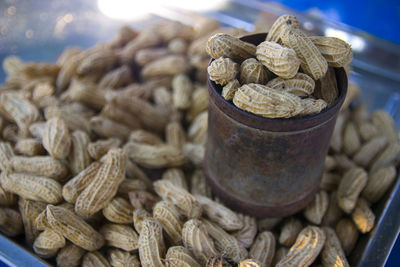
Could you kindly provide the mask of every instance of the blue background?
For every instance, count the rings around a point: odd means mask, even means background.
[[[323,1],[315,0],[284,0],[282,1],[274,1],[303,12],[313,8],[317,8],[322,11],[326,18],[329,19],[341,22],[367,32],[375,36],[395,43],[400,44],[400,33],[399,29],[400,23],[400,0],[367,0],[363,1],[335,0],[327,0]]]

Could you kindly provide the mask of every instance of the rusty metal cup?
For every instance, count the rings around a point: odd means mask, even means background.
[[[325,158],[336,119],[347,92],[347,77],[343,68],[336,68],[335,71],[339,93],[338,98],[334,104],[317,115],[294,119],[273,119],[257,116],[242,110],[222,98],[221,93],[222,87],[208,80],[210,98],[209,102],[208,133],[208,138],[204,163],[204,169],[207,179],[215,195],[219,197],[223,203],[234,210],[257,217],[279,217],[291,215],[304,208],[313,198],[319,189]],[[254,34],[240,39],[257,45],[265,40],[266,34]]]

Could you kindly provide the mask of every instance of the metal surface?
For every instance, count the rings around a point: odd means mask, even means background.
[[[37,256],[29,252],[22,246],[6,237],[0,235],[0,260],[4,262],[10,266],[29,266],[42,267],[46,267],[53,266],[41,259]],[[20,241],[23,242],[25,241]]]
[[[378,205],[373,206],[373,211],[377,218],[376,225],[370,233],[361,236],[349,259],[351,266],[367,267],[372,266],[384,266],[388,256],[399,234],[400,216],[400,179],[398,178],[390,193],[388,193],[384,199],[378,203]]]
[[[318,190],[330,139],[337,115],[346,95],[347,87],[347,78],[343,69],[336,69],[339,92],[339,96],[335,103],[326,110],[316,115],[305,118],[293,119],[273,119],[260,117],[239,109],[229,102],[223,99],[220,94],[222,87],[209,80],[209,89],[210,99],[209,103],[208,136],[204,166],[207,178],[217,196],[228,206],[243,213],[258,217],[280,217],[293,214],[305,207],[312,199]],[[242,40],[255,44],[265,41],[265,34],[258,34],[243,37]]]

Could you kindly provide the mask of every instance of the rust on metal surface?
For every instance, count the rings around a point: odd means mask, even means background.
[[[224,100],[220,94],[222,87],[208,80],[210,98],[209,102],[208,135],[204,165],[206,177],[214,192],[226,205],[237,211],[257,217],[278,217],[287,216],[304,208],[313,198],[319,188],[325,157],[328,151],[330,139],[336,119],[347,92],[347,78],[343,68],[335,69],[339,92],[339,97],[332,106],[318,114],[304,118],[292,119],[273,119],[257,116],[237,108],[230,102]],[[266,34],[257,34],[243,37],[242,40],[255,44],[264,41]]]

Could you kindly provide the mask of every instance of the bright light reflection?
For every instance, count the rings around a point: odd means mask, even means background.
[[[139,19],[151,13],[156,14],[162,16],[166,12],[164,8],[171,8],[184,9],[199,12],[214,9],[222,5],[228,1],[226,0],[204,0],[198,1],[176,0],[162,1],[164,0],[144,0],[140,1],[122,0],[98,0],[98,7],[101,12],[107,16],[114,19],[128,20],[135,19]]]
[[[159,0],[145,0],[141,1],[121,0],[98,0],[98,7],[101,12],[107,16],[114,19],[118,19],[127,20],[132,19],[141,18],[149,14],[153,10],[157,7]]]
[[[178,0],[168,0],[170,1],[166,1],[162,4],[169,7],[179,8],[196,11],[204,11],[214,9],[221,6],[222,5],[228,1],[226,0],[202,0],[198,1]]]
[[[349,34],[343,31],[330,28],[327,28],[325,31],[325,35],[331,37],[336,37],[341,39],[345,41],[351,45],[353,50],[359,52],[360,52],[364,49],[366,45],[365,41],[361,38],[360,37]]]

